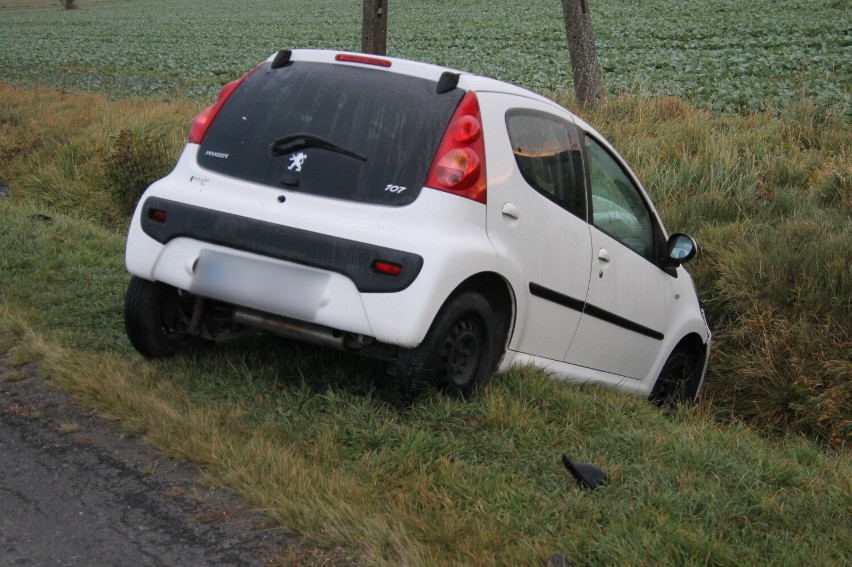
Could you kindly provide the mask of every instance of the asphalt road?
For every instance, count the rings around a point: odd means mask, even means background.
[[[182,566],[347,565],[352,563],[340,552],[315,549],[258,514],[233,494],[203,486],[196,471],[160,455],[137,438],[125,436],[115,424],[74,405],[65,394],[50,389],[34,367],[5,369],[0,358],[0,566],[81,566]]]

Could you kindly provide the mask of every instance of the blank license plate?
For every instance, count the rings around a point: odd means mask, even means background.
[[[203,251],[197,263],[191,291],[198,294],[249,307],[299,318],[309,318],[314,315],[321,305],[329,275],[313,268],[280,264],[210,251]]]

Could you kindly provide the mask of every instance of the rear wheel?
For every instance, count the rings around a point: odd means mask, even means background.
[[[700,357],[695,353],[681,347],[673,352],[664,365],[649,397],[650,400],[664,407],[673,407],[679,404],[690,404],[694,402],[700,386],[702,368],[700,364]]]
[[[131,343],[138,352],[148,358],[160,358],[169,357],[198,345],[203,340],[199,337],[188,333],[194,300],[190,297],[182,297],[174,287],[158,282],[153,282],[133,276],[129,284],[125,298],[124,308],[125,328]]]
[[[402,382],[404,386],[414,381],[424,381],[463,397],[470,396],[487,383],[494,370],[500,349],[504,340],[498,318],[495,314],[491,305],[484,297],[474,292],[464,292],[450,298],[440,311],[421,345],[409,353],[406,368],[402,369]]]

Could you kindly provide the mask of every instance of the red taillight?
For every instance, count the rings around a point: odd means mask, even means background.
[[[425,186],[432,188],[453,193],[478,202],[485,204],[487,191],[485,159],[485,150],[480,109],[475,93],[469,91],[461,101],[443,137],[426,179]]]
[[[167,215],[166,211],[158,209],[148,209],[148,217],[149,219],[158,223],[165,223],[167,219]]]
[[[393,276],[397,276],[401,274],[402,270],[402,266],[398,264],[380,260],[374,261],[372,266],[375,271],[382,274]]]
[[[224,104],[231,95],[242,83],[245,79],[262,65],[259,65],[242,77],[223,86],[218,96],[215,104],[201,111],[192,124],[189,134],[189,142],[199,144],[203,141],[209,127]]]
[[[481,125],[477,117],[466,115],[458,118],[451,123],[451,131],[453,140],[459,143],[471,143],[475,141],[481,133]]]
[[[347,62],[371,65],[383,67],[391,67],[392,63],[390,60],[374,57],[352,54],[338,54],[335,58],[336,61]]]

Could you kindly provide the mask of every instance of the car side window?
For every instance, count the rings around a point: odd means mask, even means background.
[[[592,200],[592,220],[593,224],[650,261],[654,259],[654,252],[653,224],[651,215],[633,182],[613,156],[601,145],[590,137],[586,135],[585,143],[589,169]]]
[[[577,144],[571,142],[574,125],[567,121],[543,112],[517,109],[509,111],[506,116],[507,131],[518,168],[526,182],[535,190],[582,219],[586,219],[586,197],[583,183],[581,155]]]

